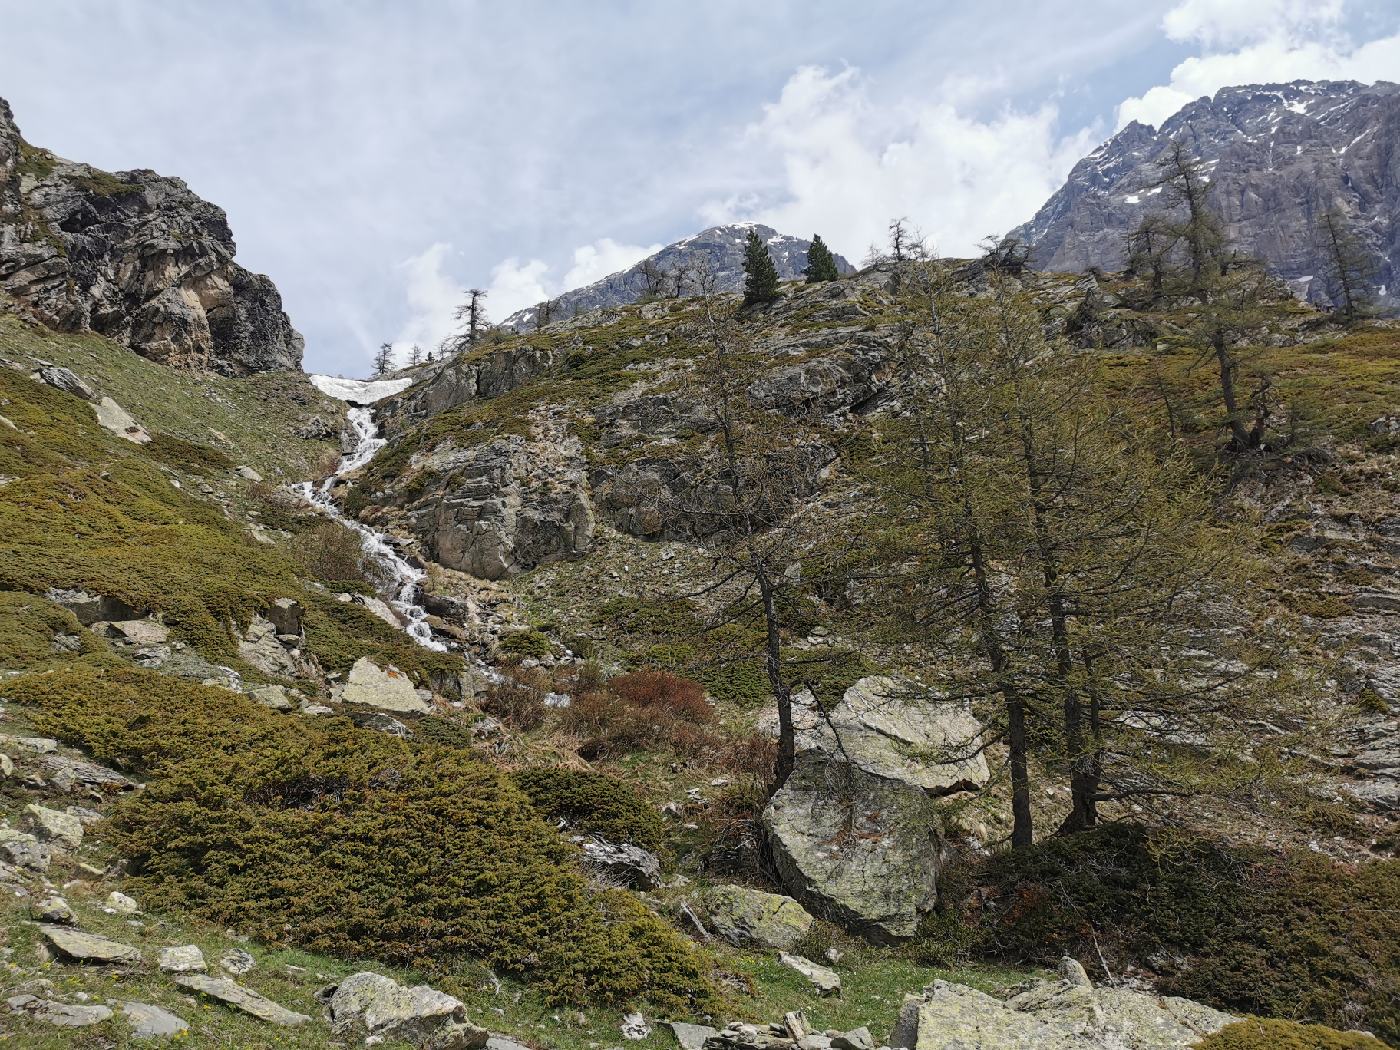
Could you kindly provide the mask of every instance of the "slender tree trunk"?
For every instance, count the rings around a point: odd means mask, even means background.
[[[776,593],[765,569],[760,564],[756,572],[765,621],[765,669],[777,707],[779,731],[778,752],[775,765],[774,791],[780,789],[792,773],[795,763],[795,733],[792,714],[791,690],[784,677],[781,656],[781,625],[776,602]]]
[[[1024,700],[1009,678],[1010,662],[996,627],[996,610],[987,573],[981,542],[974,533],[968,545],[976,589],[980,639],[984,654],[992,670],[1007,712],[1007,737],[1012,794],[1013,827],[1011,841],[1014,848],[1029,847],[1033,841],[1033,819],[1030,802],[1030,781],[1028,765],[1029,748]]]
[[[1251,447],[1250,435],[1240,416],[1235,384],[1238,365],[1230,354],[1224,333],[1217,328],[1212,337],[1212,345],[1219,369],[1222,399],[1227,412],[1228,422],[1232,437],[1232,444],[1237,451],[1244,451]]]

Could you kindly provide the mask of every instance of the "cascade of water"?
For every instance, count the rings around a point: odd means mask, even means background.
[[[427,612],[418,602],[420,585],[426,574],[403,558],[390,544],[384,535],[343,513],[333,499],[332,492],[337,480],[366,465],[387,442],[379,433],[370,407],[356,406],[349,409],[347,419],[356,437],[356,445],[352,452],[343,457],[335,472],[317,485],[306,481],[295,488],[323,513],[352,529],[360,535],[364,551],[382,566],[393,582],[389,603],[402,618],[407,632],[420,646],[438,651],[445,651],[447,647],[434,637],[427,621]]]

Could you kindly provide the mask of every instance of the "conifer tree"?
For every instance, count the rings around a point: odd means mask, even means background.
[[[391,343],[383,342],[375,353],[374,361],[375,375],[380,376],[386,375],[391,369],[393,362],[393,348]]]
[[[411,367],[417,367],[422,363],[423,353],[420,345],[415,343],[410,347],[409,358],[409,363]]]
[[[840,277],[835,258],[819,234],[814,234],[808,252],[808,262],[805,272],[807,283],[817,283],[836,280]]]
[[[750,230],[746,241],[744,262],[745,280],[744,305],[751,305],[772,302],[778,298],[779,276],[768,249],[755,231]]]
[[[901,293],[909,319],[896,362],[907,397],[900,413],[883,425],[874,460],[891,520],[889,560],[898,566],[890,606],[933,652],[946,654],[944,678],[926,691],[929,703],[989,699],[985,747],[995,741],[1007,750],[1015,847],[1033,841],[1032,778],[1037,768],[1067,780],[1073,803],[1063,831],[1094,826],[1104,803],[1144,806],[1212,794],[1245,800],[1286,781],[1287,755],[1300,738],[1258,740],[1256,724],[1302,726],[1306,721],[1291,705],[1307,692],[1281,668],[1281,642],[1255,597],[1262,591],[1243,544],[1212,522],[1211,493],[1185,462],[1159,456],[1094,388],[1092,359],[1046,341],[1040,312],[1015,282],[994,273],[986,295],[972,296],[954,289],[949,273],[921,264],[910,268]]]
[[[1336,314],[1349,324],[1363,317],[1371,305],[1372,295],[1371,285],[1376,273],[1376,261],[1356,233],[1341,207],[1334,205],[1322,211],[1316,220],[1314,234],[1327,260],[1327,291]]]

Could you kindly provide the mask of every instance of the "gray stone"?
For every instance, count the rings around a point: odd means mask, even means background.
[[[276,628],[271,621],[260,615],[256,615],[239,640],[238,645],[240,656],[268,676],[288,678],[295,677],[298,672],[297,660],[280,639]]]
[[[86,1027],[99,1024],[112,1017],[112,1011],[103,1005],[72,1005],[24,994],[8,998],[7,1003],[12,1012],[24,1012],[36,1020],[59,1027]]]
[[[1123,988],[1093,988],[1077,964],[1062,967],[1062,979],[1038,982],[1005,1001],[961,985],[936,980],[919,995],[905,998],[890,1046],[907,1050],[1100,1050],[1107,1047],[1130,1047],[1134,1050],[1185,1050],[1236,1018],[1187,1000]]]
[[[103,396],[93,407],[98,423],[105,428],[123,439],[139,444],[150,443],[151,436],[124,408],[109,396]]]
[[[250,688],[248,695],[258,703],[273,710],[282,711],[291,711],[295,707],[286,688],[280,685],[272,684]]]
[[[431,706],[420,697],[409,677],[393,667],[382,668],[368,657],[360,657],[352,667],[345,683],[335,691],[335,699],[342,703],[362,705],[395,712],[422,714],[431,712]]]
[[[90,402],[98,400],[98,396],[86,382],[68,368],[54,365],[49,365],[39,369],[37,374],[39,379],[48,385],[64,391]]]
[[[862,1026],[848,1032],[835,1036],[831,1040],[832,1050],[874,1050],[876,1043],[868,1028]]]
[[[944,854],[938,805],[918,786],[887,780],[813,751],[800,755],[793,773],[764,810],[762,819],[776,866],[786,888],[810,909],[881,940],[912,937],[923,913],[934,905]]]
[[[156,1005],[132,1001],[121,1003],[122,1014],[131,1026],[131,1037],[136,1040],[171,1038],[187,1033],[190,1027],[182,1018]]]
[[[260,473],[250,466],[243,465],[236,468],[236,473],[242,478],[251,482],[262,482],[263,478]]]
[[[601,881],[614,885],[640,889],[654,889],[660,886],[660,861],[656,854],[635,845],[609,843],[601,839],[594,838],[578,841],[583,853],[583,867]]]
[[[201,949],[196,945],[189,945],[166,947],[159,952],[158,965],[161,970],[170,973],[186,973],[205,972],[207,968],[206,960]]]
[[[71,907],[65,899],[59,896],[48,896],[34,903],[31,910],[35,918],[43,922],[66,925],[72,924],[76,919]]]
[[[264,616],[273,624],[278,634],[282,636],[300,636],[303,631],[302,623],[304,610],[299,601],[288,597],[281,597],[274,600],[264,612]]]
[[[737,946],[752,946],[788,950],[809,932],[815,920],[798,902],[787,896],[736,885],[722,885],[703,891],[702,902],[714,931],[728,942]]]
[[[801,975],[810,982],[820,995],[824,996],[840,994],[841,982],[839,975],[833,970],[800,956],[790,954],[782,951],[779,955],[780,962]]]
[[[989,770],[980,746],[982,728],[966,702],[949,702],[910,682],[887,677],[866,677],[853,684],[825,719],[811,716],[805,721],[810,727],[797,739],[798,750],[815,750],[852,763],[877,777],[914,785],[934,795],[982,788],[989,780]]]
[[[38,765],[48,777],[51,784],[65,793],[86,792],[104,796],[130,790],[135,787],[134,782],[117,772],[91,762],[59,754],[45,754],[38,757]]]
[[[169,640],[169,629],[153,619],[143,618],[124,621],[114,621],[109,623],[109,633],[127,643],[136,646],[145,646],[162,645]]]
[[[377,1040],[400,1040],[427,1050],[476,1050],[487,1045],[489,1034],[468,1021],[464,1004],[458,999],[424,985],[408,987],[380,974],[364,971],[349,976],[334,986],[323,990],[317,995],[327,1006],[332,1024],[340,1034],[360,1033]]]
[[[186,989],[216,1000],[267,1023],[285,1027],[297,1026],[311,1021],[312,1017],[289,1010],[228,978],[218,978],[200,974],[183,974],[173,978],[176,984]]]
[[[683,1022],[667,1022],[666,1025],[672,1033],[680,1050],[704,1050],[705,1043],[710,1038],[718,1035],[718,1030],[708,1026],[692,1024]]]
[[[48,871],[52,861],[52,855],[49,845],[39,842],[34,835],[7,828],[0,828],[0,852],[4,853],[14,865],[33,872],[42,873]]]
[[[53,588],[46,592],[46,598],[73,613],[81,625],[88,626],[101,621],[106,622],[140,618],[141,612],[119,599],[78,589]]]
[[[78,818],[67,813],[30,803],[24,810],[24,820],[26,825],[31,828],[39,839],[55,843],[74,850],[81,845],[83,838],[83,824]]]
[[[234,976],[241,976],[253,970],[256,964],[252,955],[245,950],[237,948],[231,948],[223,952],[219,961],[220,968]]]
[[[97,935],[61,926],[44,924],[39,926],[40,934],[63,957],[79,963],[104,965],[138,965],[141,961],[141,953],[137,948]]]
[[[138,913],[140,909],[138,902],[133,898],[118,891],[112,891],[106,899],[105,908],[111,913],[128,915]]]
[[[485,1050],[531,1050],[533,1049],[508,1037],[497,1035],[490,1035],[485,1044]]]

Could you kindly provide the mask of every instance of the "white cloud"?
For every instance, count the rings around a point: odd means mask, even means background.
[[[393,342],[396,358],[405,359],[412,345],[417,344],[424,352],[434,350],[453,331],[455,324],[453,313],[464,294],[464,287],[446,272],[444,265],[453,248],[447,242],[436,242],[417,255],[403,261],[398,267],[404,275],[405,302],[408,316]]]
[[[537,257],[523,261],[517,257],[508,257],[491,268],[491,280],[486,289],[487,316],[498,323],[516,311],[626,268],[660,249],[660,245],[643,246],[622,244],[608,237],[573,249],[572,264],[561,280],[554,279],[551,265]],[[437,242],[399,264],[407,317],[392,343],[397,361],[406,361],[412,345],[417,344],[424,352],[433,350],[460,327],[454,313],[467,296],[467,286],[448,272],[449,263],[457,254],[450,243]],[[358,332],[367,357],[377,344],[369,332]]]
[[[748,128],[742,148],[783,176],[769,189],[709,203],[702,213],[708,221],[751,217],[793,234],[820,233],[836,249],[857,261],[871,243],[883,242],[890,219],[906,215],[944,255],[968,254],[988,234],[1003,233],[1029,217],[1060,184],[1073,163],[1094,144],[1095,136],[1088,128],[1063,137],[1058,131],[1058,109],[1049,103],[1029,112],[1007,108],[986,121],[965,115],[944,99],[959,96],[954,83],[933,102],[875,103],[867,79],[854,67],[837,72],[805,66],[790,77],[776,102],[765,106],[762,119]]]
[[[1281,31],[1291,32],[1336,25],[1342,17],[1342,0],[1183,0],[1166,13],[1162,20],[1162,27],[1170,39],[1182,42],[1193,42],[1208,46],[1230,46],[1274,35]]]
[[[573,255],[573,265],[564,275],[560,292],[584,286],[602,278],[630,267],[644,258],[660,250],[663,246],[659,244],[644,246],[620,244],[610,238],[603,238],[590,244],[575,248]]]
[[[1174,39],[1199,43],[1205,52],[1185,59],[1172,70],[1168,84],[1154,86],[1139,96],[1127,99],[1118,107],[1118,127],[1134,119],[1157,126],[1189,102],[1235,84],[1285,82],[1300,79],[1325,80],[1353,79],[1365,82],[1394,78],[1400,67],[1400,32],[1357,45],[1341,28],[1344,8],[1341,0],[1185,0],[1165,14],[1162,28]]]

